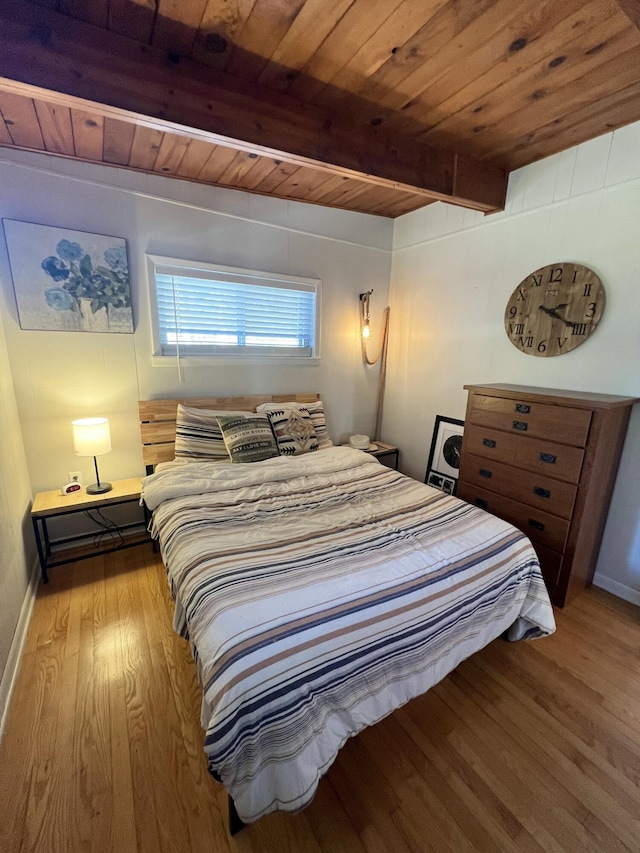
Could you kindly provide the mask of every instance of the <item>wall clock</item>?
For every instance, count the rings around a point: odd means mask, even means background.
[[[587,267],[578,263],[562,262],[542,267],[526,277],[514,290],[506,306],[504,320],[506,333],[512,344],[525,354],[540,357],[556,356],[571,351],[586,341],[596,328],[605,307],[605,294],[603,285],[597,274]]]

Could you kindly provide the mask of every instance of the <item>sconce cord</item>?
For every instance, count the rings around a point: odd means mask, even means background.
[[[382,329],[380,347],[376,356],[373,360],[368,356],[367,349],[367,343],[365,339],[361,338],[361,343],[363,358],[366,364],[370,365],[374,365],[382,358],[379,377],[376,416],[375,426],[373,440],[378,440],[381,424],[386,378],[389,322],[389,316],[390,310],[388,306],[383,312]],[[365,306],[361,300],[361,329],[364,324],[365,318]]]
[[[363,358],[366,364],[373,366],[377,363],[384,351],[387,345],[389,313],[388,306],[383,313],[382,330],[379,350],[374,358],[370,358],[367,352],[367,340],[361,336],[361,343]],[[368,319],[366,315],[366,309],[365,302],[361,300],[360,307],[361,320],[360,329],[362,330]]]
[[[175,331],[176,329],[176,354],[177,362],[178,382],[182,383],[183,380],[181,368],[180,353],[180,330],[178,312],[178,308],[176,294],[175,277],[171,275],[172,286],[173,308]]]

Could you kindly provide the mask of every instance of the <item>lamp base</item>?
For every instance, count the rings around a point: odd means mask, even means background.
[[[112,484],[110,483],[102,482],[93,484],[86,487],[86,493],[92,495],[98,494],[102,494],[112,490]]]

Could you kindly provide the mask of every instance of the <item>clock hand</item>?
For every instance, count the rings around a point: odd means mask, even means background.
[[[566,319],[559,314],[558,314],[556,309],[551,309],[544,306],[540,304],[539,309],[541,310],[552,318],[561,320],[564,324],[571,328],[575,327],[575,323]],[[562,305],[558,306],[558,308],[562,308],[566,307],[566,303]]]
[[[567,327],[574,328],[576,324],[573,322],[566,319],[554,311],[548,312],[551,317],[558,319],[564,323]]]
[[[548,315],[552,317],[557,317],[555,309],[547,308],[547,307],[543,305],[539,305],[539,310],[541,310]]]

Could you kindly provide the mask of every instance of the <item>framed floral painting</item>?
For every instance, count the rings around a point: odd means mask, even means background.
[[[133,322],[126,240],[119,238],[5,219],[3,220],[20,325],[23,330],[43,330],[133,333]]]

